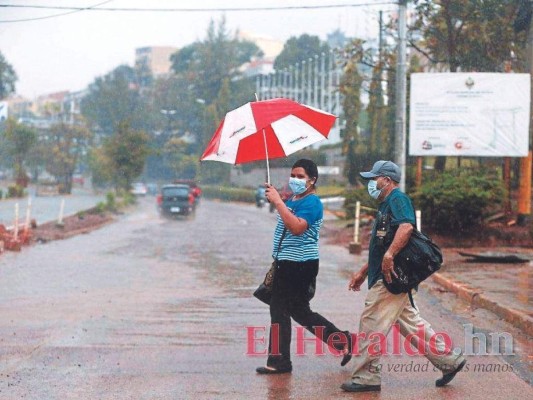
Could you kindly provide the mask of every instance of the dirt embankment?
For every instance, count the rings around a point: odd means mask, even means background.
[[[56,240],[65,239],[79,234],[83,234],[99,228],[104,225],[113,221],[114,217],[110,212],[99,213],[88,213],[81,213],[64,218],[63,224],[59,225],[54,221],[45,223],[34,228],[32,234],[32,242],[39,242],[41,243]]]

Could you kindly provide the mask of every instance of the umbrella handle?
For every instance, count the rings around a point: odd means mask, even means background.
[[[267,146],[266,135],[264,128],[263,131],[263,136],[265,149],[266,157],[267,175],[267,183],[270,184],[270,180],[269,161],[268,150]]]

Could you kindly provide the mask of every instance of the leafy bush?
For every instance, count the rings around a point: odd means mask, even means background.
[[[218,199],[224,201],[238,201],[251,203],[255,203],[255,190],[251,189],[239,188],[216,186],[202,186],[202,195],[207,198],[214,199]]]
[[[114,193],[112,192],[108,192],[106,195],[106,206],[107,210],[114,211],[118,210],[117,209],[116,198]]]
[[[361,206],[371,208],[376,210],[378,206],[378,202],[373,199],[369,196],[368,191],[366,185],[356,189],[350,189],[345,191],[345,198],[344,207],[346,214],[346,219],[353,219],[355,215],[355,210],[356,202],[359,201],[361,202]]]
[[[346,189],[342,186],[336,185],[328,185],[326,186],[318,185],[317,190],[317,194],[322,198],[341,196],[343,196]]]
[[[96,206],[91,211],[91,212],[91,213],[102,214],[105,212],[107,207],[105,203],[103,202],[98,202]],[[92,212],[93,210],[95,211],[93,212]]]
[[[17,198],[24,197],[25,194],[24,187],[23,187],[19,185],[10,185],[8,188],[7,198]]]
[[[457,172],[447,172],[437,175],[423,183],[418,191],[414,193],[412,197],[418,209],[422,210],[423,225],[439,233],[458,233],[469,232],[481,226],[484,217],[495,207],[501,205],[505,197],[505,188],[500,178],[475,171],[459,171]]]
[[[126,191],[121,195],[122,199],[122,205],[126,206],[130,205],[135,204],[137,199],[136,198],[131,192],[127,191]]]

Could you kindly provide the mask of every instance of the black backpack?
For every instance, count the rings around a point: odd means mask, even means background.
[[[398,253],[394,259],[394,270],[399,277],[392,276],[392,283],[387,283],[384,279],[383,282],[388,291],[394,294],[409,293],[409,298],[411,303],[415,308],[411,292],[412,290],[417,288],[419,284],[435,272],[439,270],[443,261],[442,253],[439,247],[426,235],[414,228],[408,242],[402,250]],[[386,230],[384,237],[384,245],[388,248],[392,242],[396,229],[390,228],[390,214],[385,214],[378,223],[378,230]]]

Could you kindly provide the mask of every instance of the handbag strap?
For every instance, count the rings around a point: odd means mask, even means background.
[[[281,245],[282,242],[286,234],[288,228],[284,227],[282,234],[279,241],[276,253],[275,260],[277,260],[277,256],[278,257]]]

